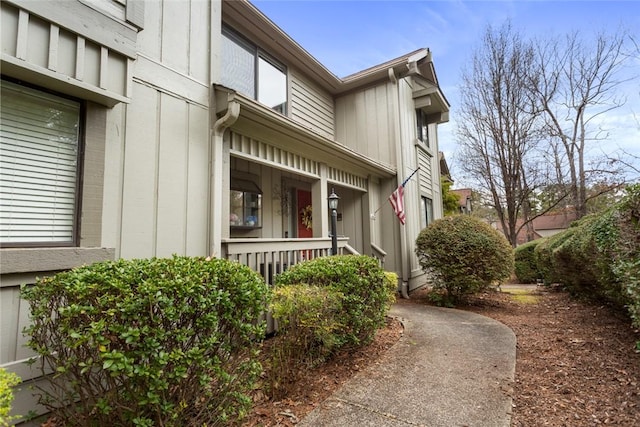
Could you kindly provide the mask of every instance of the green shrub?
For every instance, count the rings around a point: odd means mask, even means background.
[[[561,283],[563,279],[559,272],[554,255],[555,249],[559,246],[575,232],[576,228],[574,227],[557,234],[545,238],[541,240],[534,250],[535,260],[538,269],[543,279],[544,283],[548,285],[556,283]]]
[[[552,253],[553,259],[552,265],[561,281],[570,292],[575,293],[592,294],[597,293],[598,279],[598,255],[591,231],[596,216],[588,216],[572,224],[569,230],[554,249]]]
[[[9,414],[11,410],[11,405],[14,399],[12,387],[20,384],[21,380],[15,373],[8,372],[3,368],[0,367],[0,427],[8,427],[13,420],[20,418],[19,416],[10,416]]]
[[[536,283],[538,279],[542,279],[542,275],[539,270],[536,262],[535,251],[536,246],[540,243],[540,240],[535,240],[519,246],[514,250],[514,255],[515,267],[514,269],[516,277],[519,283]]]
[[[339,255],[319,258],[297,264],[276,277],[277,286],[301,284],[313,286],[328,287],[343,295],[342,305],[343,309],[337,322],[344,326],[337,336],[341,345],[361,345],[369,343],[373,338],[377,329],[385,326],[385,317],[396,289],[396,285],[391,289],[390,281],[386,280],[384,272],[374,258],[362,255]]]
[[[226,425],[242,417],[252,403],[245,393],[250,389],[261,370],[256,358],[258,343],[264,332],[264,324],[258,320],[267,307],[269,291],[261,277],[245,266],[225,260],[174,256],[170,259],[124,260],[94,264],[39,280],[36,285],[23,291],[24,298],[31,304],[32,326],[26,331],[30,336],[29,346],[43,357],[44,369],[51,368],[55,374],[50,376],[51,390],[44,390],[40,400],[65,425],[137,425],[141,426]]]
[[[547,283],[556,282],[564,284],[570,291],[592,298],[603,298],[621,307],[626,307],[636,326],[640,326],[640,184],[627,188],[626,194],[621,201],[602,213],[581,219],[564,232],[547,239],[535,249],[538,265],[542,267],[544,278]]]
[[[479,219],[466,215],[454,215],[437,220],[421,231],[416,240],[416,252],[423,270],[430,274],[434,289],[446,291],[445,303],[454,303],[466,294],[477,292],[510,277],[514,267],[513,250],[503,235]]]
[[[312,367],[325,361],[340,345],[339,332],[343,327],[340,323],[343,295],[331,288],[305,285],[288,285],[275,287],[270,308],[273,316],[278,323],[278,330],[270,345],[270,365],[267,370],[270,378],[271,398],[280,398],[296,380],[300,372],[305,368]]]

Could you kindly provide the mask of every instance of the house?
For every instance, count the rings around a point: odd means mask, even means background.
[[[49,1],[6,0],[1,3],[2,35],[2,121],[0,193],[0,303],[1,307],[0,364],[28,381],[36,376],[23,362],[29,357],[21,332],[27,321],[27,308],[19,297],[19,285],[33,283],[36,277],[100,260],[185,255],[227,257],[249,265],[269,279],[279,271],[305,259],[329,254],[332,244],[327,196],[334,191],[339,197],[336,234],[339,253],[365,253],[381,259],[385,269],[398,272],[402,292],[421,285],[425,280],[412,247],[421,228],[442,214],[438,156],[438,124],[448,121],[449,105],[438,84],[430,50],[421,49],[344,78],[336,77],[248,1],[75,0]],[[403,190],[407,224],[401,225],[386,199],[416,168],[417,172]],[[37,409],[24,386],[16,401],[16,414]]]
[[[472,190],[469,188],[465,188],[461,189],[455,189],[449,190],[458,196],[459,204],[459,212],[463,214],[469,214],[473,211],[472,198]]]
[[[536,217],[527,225],[523,227],[523,222],[521,218],[516,221],[516,228],[518,230],[516,241],[517,246],[530,241],[552,236],[569,228],[572,222],[577,219],[577,214],[573,208],[567,208],[559,211],[550,212]],[[501,224],[497,221],[493,226],[498,230],[503,231]]]

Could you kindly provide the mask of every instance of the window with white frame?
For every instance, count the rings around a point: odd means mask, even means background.
[[[426,115],[423,110],[417,108],[416,112],[417,134],[417,139],[424,143],[428,147],[430,146],[429,141],[428,127],[428,123]]]
[[[226,86],[254,99],[282,114],[286,114],[287,106],[287,76],[285,67],[236,33],[225,27],[222,33],[222,61],[221,83]]]
[[[0,245],[5,246],[59,246],[76,245],[79,177],[80,141],[80,121],[82,106],[79,102],[2,79],[1,83],[0,128]]]
[[[421,195],[421,228],[427,227],[433,220],[433,201],[429,198]]]

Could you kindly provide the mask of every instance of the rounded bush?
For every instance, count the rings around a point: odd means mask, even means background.
[[[226,425],[239,419],[250,407],[250,399],[245,393],[250,389],[261,370],[256,358],[259,342],[264,333],[264,323],[257,321],[267,308],[269,291],[262,278],[246,266],[225,260],[174,256],[170,259],[122,260],[83,267],[42,279],[22,293],[31,306],[30,347],[43,357],[45,371],[51,370],[51,388],[43,391],[41,402],[65,425],[156,425],[171,426],[194,425]]]
[[[519,283],[527,284],[536,283],[538,279],[542,279],[542,275],[537,266],[535,254],[535,249],[541,241],[539,240],[535,240],[519,246],[514,250],[515,272],[516,277]]]
[[[466,294],[475,293],[493,284],[498,284],[511,276],[514,266],[513,250],[503,235],[479,219],[468,215],[454,215],[437,220],[421,231],[416,240],[416,252],[423,270],[430,275],[434,289],[445,291],[448,302],[454,302]]]
[[[367,344],[372,340],[377,329],[385,326],[385,317],[388,311],[396,289],[396,284],[391,285],[391,281],[386,278],[385,273],[374,258],[363,255],[338,255],[334,256],[323,257],[300,263],[277,276],[276,281],[277,286],[301,284],[313,286],[328,287],[343,295],[341,316],[338,320],[344,327],[337,336],[341,344],[356,345]]]

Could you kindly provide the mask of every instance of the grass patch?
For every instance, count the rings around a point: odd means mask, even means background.
[[[523,304],[537,304],[539,300],[539,297],[534,295],[523,293],[516,293],[518,294],[513,294],[511,295],[511,299],[518,303]]]

